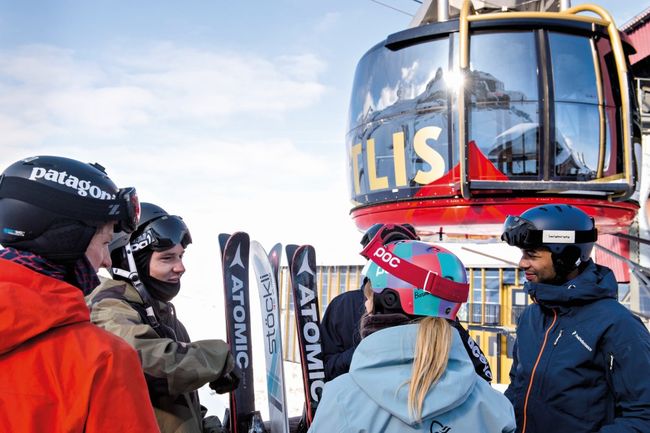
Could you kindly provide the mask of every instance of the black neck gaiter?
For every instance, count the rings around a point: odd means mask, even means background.
[[[169,302],[180,292],[180,282],[176,283],[170,283],[164,282],[150,276],[150,268],[149,266],[153,252],[151,249],[147,248],[134,254],[134,257],[140,279],[151,296],[156,299],[163,302]]]

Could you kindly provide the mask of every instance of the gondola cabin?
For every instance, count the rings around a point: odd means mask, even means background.
[[[349,160],[349,181],[353,208],[350,213],[361,230],[376,222],[410,222],[423,234],[444,233],[446,239],[497,236],[507,214],[518,214],[537,204],[560,202],[574,204],[595,217],[600,232],[626,232],[639,207],[633,197],[638,181],[635,153],[640,145],[639,117],[626,57],[634,50],[622,37],[608,13],[598,6],[582,5],[570,8],[563,2],[550,2],[509,1],[473,2],[468,1],[428,3],[415,26],[387,37],[368,51],[358,63],[352,91],[346,140]]]

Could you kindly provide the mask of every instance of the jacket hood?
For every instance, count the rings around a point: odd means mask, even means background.
[[[0,258],[0,336],[0,355],[9,352],[26,341],[44,333],[48,330],[73,323],[89,321],[89,312],[84,302],[83,294],[81,290],[67,283],[31,270],[19,264]]]
[[[610,298],[617,299],[618,284],[614,274],[609,268],[598,265],[590,260],[586,268],[575,278],[560,285],[555,285],[529,282],[525,283],[525,290],[541,304],[550,306],[557,305],[566,305],[583,302],[591,302],[599,299]]]
[[[365,338],[355,351],[350,370],[350,378],[367,394],[361,398],[369,398],[385,410],[409,425],[414,425],[418,423],[408,411],[408,389],[414,355],[415,344],[418,328],[417,323],[388,328],[377,332]],[[468,398],[476,384],[478,377],[457,333],[455,330],[452,334],[452,343],[446,370],[437,383],[432,386],[426,396],[422,410],[422,420],[447,412],[463,403]]]

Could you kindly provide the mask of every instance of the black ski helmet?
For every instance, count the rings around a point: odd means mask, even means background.
[[[0,244],[30,252],[56,262],[67,263],[75,261],[83,256],[97,228],[109,222],[116,221],[115,230],[132,231],[136,227],[140,211],[137,195],[134,188],[118,189],[100,164],[85,163],[64,157],[48,156],[35,156],[18,161],[6,168],[0,177]]]
[[[181,244],[183,248],[192,243],[191,235],[185,223],[180,216],[170,215],[162,208],[151,203],[142,202],[141,207],[141,216],[137,229],[132,233],[116,233],[109,245],[113,267],[133,272],[138,272],[134,269],[130,269],[127,256],[128,252],[125,247],[128,243],[131,251],[135,254],[147,248],[154,251],[163,251],[173,247],[174,245]]]
[[[564,276],[577,268],[580,264],[589,260],[597,237],[594,219],[581,210],[573,206],[565,204],[557,205],[542,205],[527,210],[519,216],[508,216],[505,222],[501,239],[505,241],[510,245],[525,249],[533,249],[546,246],[551,252],[555,270],[558,275]]]
[[[414,227],[410,224],[392,224],[376,223],[369,227],[364,234],[360,242],[364,248],[375,236],[380,230],[382,231],[382,240],[384,244],[399,240],[420,240],[419,236],[417,235]],[[381,230],[386,226],[387,230]]]

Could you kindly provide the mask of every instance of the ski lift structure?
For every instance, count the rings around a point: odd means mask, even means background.
[[[628,234],[639,210],[638,191],[640,183],[641,123],[627,56],[635,52],[605,9],[594,5],[571,6],[569,1],[451,1],[425,1],[408,29],[391,35],[370,49],[358,62],[352,91],[346,140],[349,159],[349,180],[352,204],[351,216],[362,231],[376,222],[412,223],[422,235],[442,240],[496,240],[507,215],[518,214],[538,204],[572,203],[594,217],[600,233]]]

